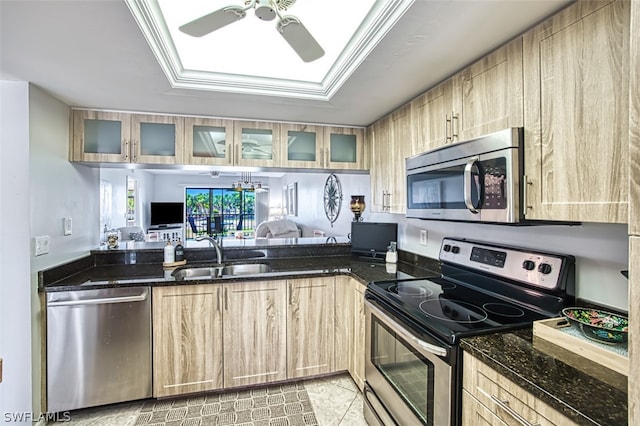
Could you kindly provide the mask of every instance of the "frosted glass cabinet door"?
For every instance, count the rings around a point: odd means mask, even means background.
[[[73,110],[73,145],[71,156],[71,161],[102,162],[130,162],[129,142],[130,134],[130,115],[121,113],[97,111]]]
[[[247,166],[272,167],[276,167],[280,166],[280,127],[279,123],[246,121],[236,121],[234,124],[234,139],[233,164]]]
[[[323,140],[323,128],[319,126],[300,124],[281,124],[281,128],[282,134],[281,138],[284,144],[282,151],[284,155],[282,167],[303,168],[322,168]]]
[[[218,119],[200,118],[185,118],[185,163],[191,165],[232,165],[233,140],[233,125],[231,121]]]
[[[184,121],[183,117],[174,116],[150,115],[132,115],[132,137],[131,148],[132,162],[148,164],[183,164],[184,132]]]
[[[347,169],[356,170],[365,169],[366,165],[364,159],[364,129],[355,128],[325,127],[325,167],[331,169]]]

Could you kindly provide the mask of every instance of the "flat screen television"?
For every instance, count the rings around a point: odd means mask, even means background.
[[[384,261],[387,249],[391,242],[397,242],[397,223],[373,222],[352,222],[351,229],[351,252],[372,260],[377,260]]]
[[[182,224],[184,220],[184,203],[180,202],[150,202],[150,226],[159,226],[177,224]]]

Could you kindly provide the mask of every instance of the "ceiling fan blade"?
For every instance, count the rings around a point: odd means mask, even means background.
[[[241,6],[232,5],[218,10],[194,20],[179,27],[179,30],[189,35],[196,37],[200,37],[210,33],[245,17],[246,13],[245,9]]]
[[[323,56],[325,52],[319,44],[300,21],[300,20],[293,16],[283,16],[276,27],[278,31],[300,57],[305,62],[311,62]]]

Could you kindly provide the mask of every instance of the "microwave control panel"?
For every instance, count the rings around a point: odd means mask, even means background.
[[[568,257],[563,255],[544,253],[531,250],[508,247],[501,247],[489,244],[444,237],[440,251],[440,260],[446,263],[458,265],[499,276],[549,290],[557,289],[563,277],[563,270]]]

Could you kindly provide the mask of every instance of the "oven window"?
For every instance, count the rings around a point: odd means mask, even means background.
[[[374,316],[372,316],[371,362],[424,424],[433,425],[434,385],[434,365],[416,351],[399,336]]]

